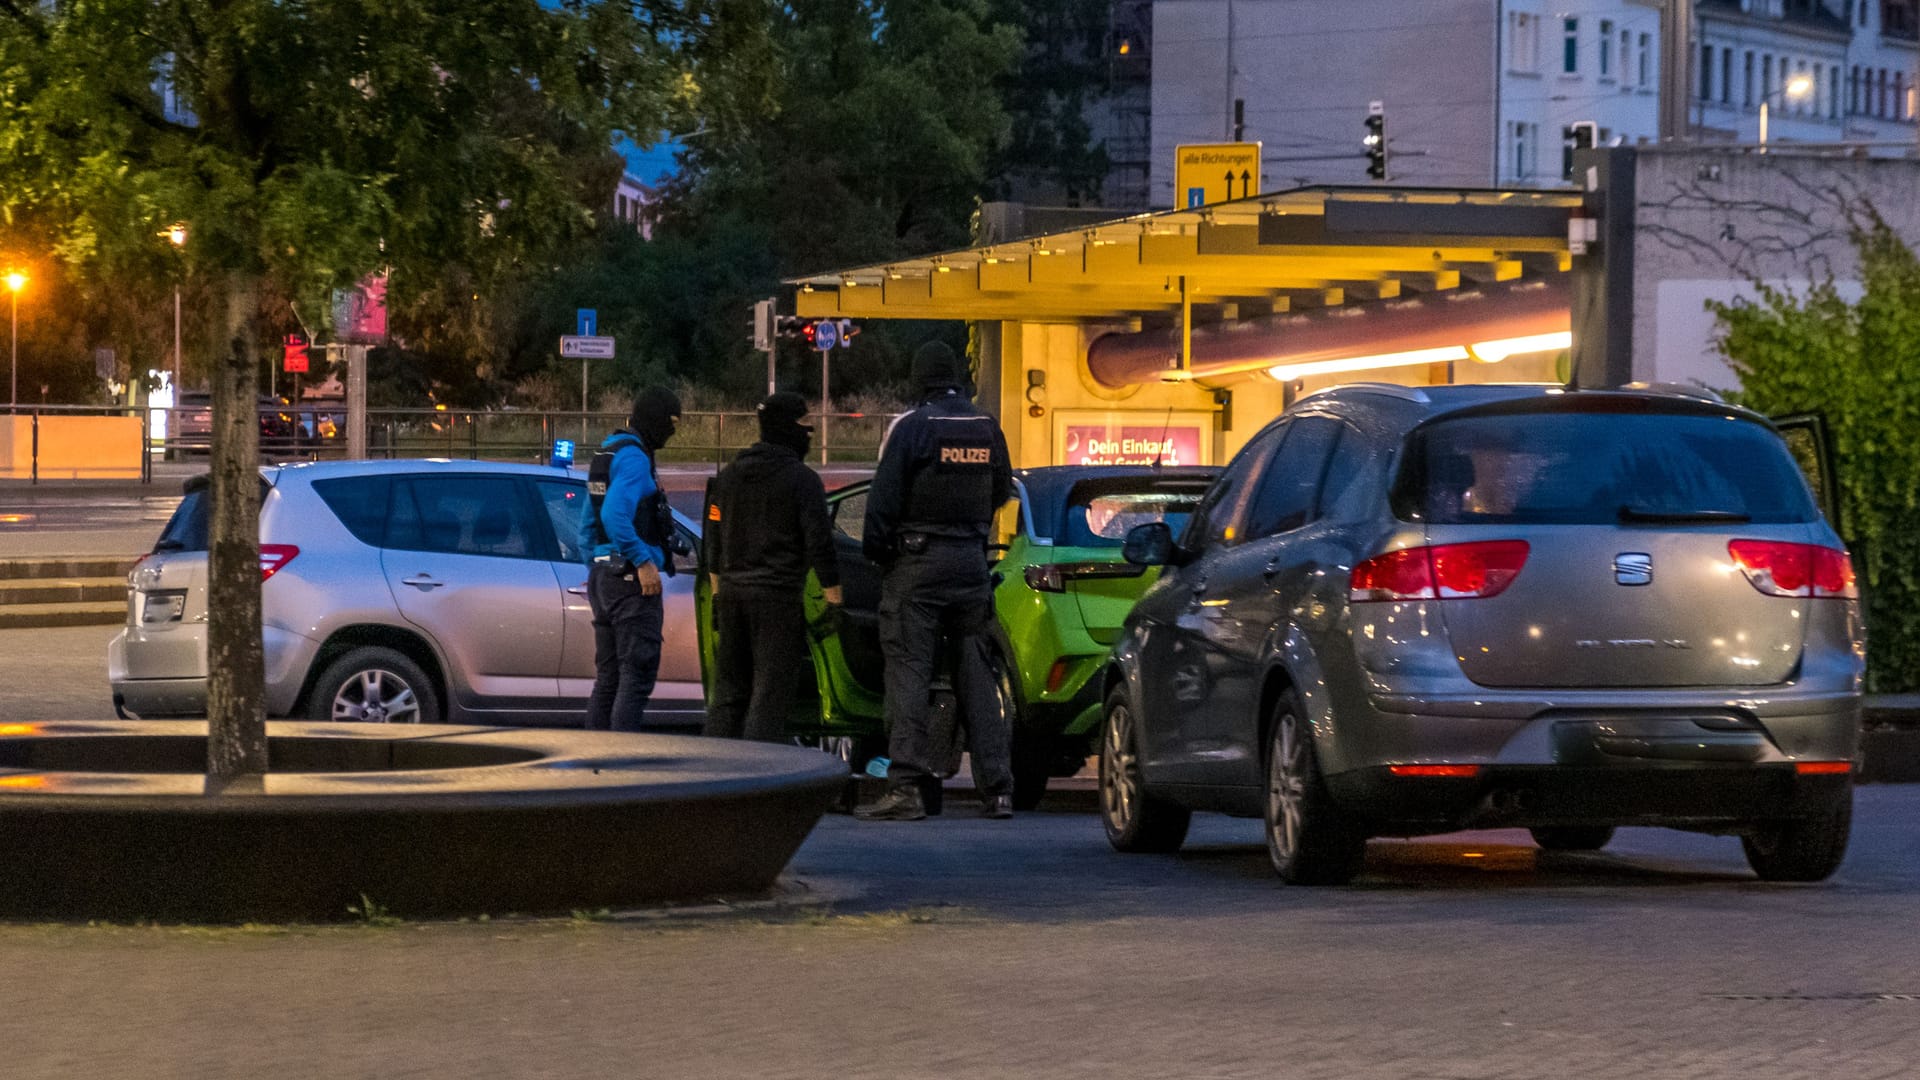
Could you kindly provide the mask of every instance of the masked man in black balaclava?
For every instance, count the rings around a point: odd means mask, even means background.
[[[966,727],[974,777],[987,818],[1012,817],[1011,730],[1007,715],[998,705],[989,651],[994,611],[986,548],[996,512],[1012,495],[1012,479],[1005,437],[994,419],[975,408],[967,393],[966,371],[950,348],[933,341],[915,354],[912,373],[923,394],[921,405],[901,419],[888,438],[869,491],[862,540],[866,555],[885,569],[879,614],[884,667],[884,708],[889,731],[889,792],[855,812],[862,820],[917,820],[926,816],[924,787],[939,782],[940,736],[929,710],[931,684],[943,642],[954,660],[954,681]]]
[[[649,388],[638,394],[627,426],[609,435],[591,461],[588,482],[589,501],[581,523],[581,547],[590,561],[588,592],[595,632],[596,677],[585,725],[594,730],[638,731],[657,679],[663,632],[662,573],[672,575],[673,518],[657,476],[656,457],[675,432],[681,409],[676,395],[662,388]]]
[[[812,699],[795,691],[803,678],[811,680],[803,590],[809,569],[815,573],[827,604],[841,604],[838,567],[821,479],[802,462],[811,444],[812,427],[801,422],[809,408],[801,395],[782,391],[758,405],[760,440],[719,473],[709,488],[703,533],[705,559],[714,593],[716,675],[704,735],[781,742],[795,701]]]

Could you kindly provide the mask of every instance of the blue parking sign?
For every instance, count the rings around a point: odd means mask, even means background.
[[[576,335],[584,337],[597,336],[597,309],[576,309]]]

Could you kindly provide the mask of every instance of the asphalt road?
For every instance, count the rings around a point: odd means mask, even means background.
[[[1213,1078],[1912,1077],[1920,1060],[1920,786],[1860,788],[1853,850],[1835,880],[1819,886],[1759,885],[1731,839],[1629,829],[1602,855],[1541,855],[1516,831],[1373,843],[1360,881],[1342,889],[1285,888],[1268,871],[1257,824],[1203,815],[1179,856],[1122,856],[1108,850],[1090,813],[1039,813],[989,823],[963,803],[927,823],[870,825],[828,817],[795,859],[781,903],[687,912],[453,923],[209,929],[0,923],[6,1006],[0,1013],[0,1077],[50,1077],[1202,1077]],[[0,720],[101,715],[99,650],[110,630],[0,633]]]

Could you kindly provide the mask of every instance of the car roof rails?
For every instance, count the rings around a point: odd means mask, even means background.
[[[1667,382],[1654,382],[1636,381],[1621,385],[1621,390],[1664,394],[1691,398],[1719,404],[1726,404],[1726,399],[1718,392],[1702,385]]]
[[[1302,402],[1318,397],[1335,394],[1342,395],[1354,393],[1382,395],[1418,404],[1432,404],[1432,399],[1424,389],[1383,382],[1362,381],[1342,384],[1313,391],[1298,400]]]

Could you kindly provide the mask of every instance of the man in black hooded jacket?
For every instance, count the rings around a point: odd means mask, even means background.
[[[761,439],[718,474],[709,490],[702,541],[714,591],[716,674],[704,735],[778,742],[783,738],[799,681],[810,672],[802,591],[808,569],[816,574],[829,605],[841,604],[839,573],[821,479],[802,462],[809,449],[812,427],[801,422],[808,410],[804,397],[785,391],[768,397],[758,408]]]
[[[672,576],[673,519],[657,475],[656,457],[675,432],[682,411],[676,394],[654,386],[638,394],[627,426],[610,434],[590,461],[587,504],[581,524],[580,545],[589,561],[588,598],[594,618],[596,679],[589,702],[586,726],[594,730],[639,731],[657,679],[663,636],[662,572]]]

